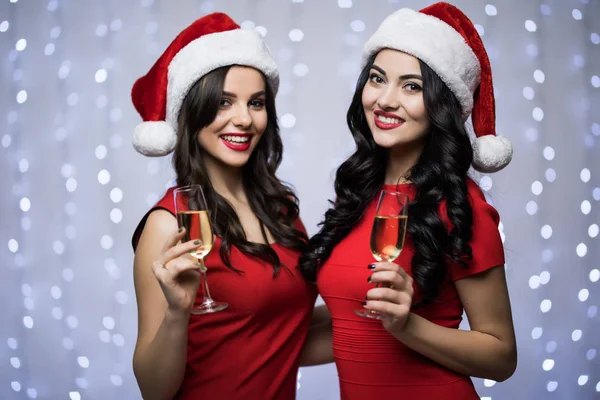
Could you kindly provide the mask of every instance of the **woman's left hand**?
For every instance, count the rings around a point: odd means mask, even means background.
[[[400,333],[404,330],[409,316],[414,292],[413,285],[413,279],[399,265],[389,262],[379,262],[371,265],[375,267],[371,276],[369,282],[375,284],[380,283],[379,287],[371,289],[367,292],[367,301],[363,308],[378,313],[385,329],[392,334]]]

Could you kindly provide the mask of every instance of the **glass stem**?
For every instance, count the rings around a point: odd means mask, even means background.
[[[202,270],[201,274],[203,293],[204,301],[202,301],[206,304],[213,304],[214,302],[211,297],[208,285],[207,280],[206,268],[204,264],[203,258],[198,262],[200,262]]]

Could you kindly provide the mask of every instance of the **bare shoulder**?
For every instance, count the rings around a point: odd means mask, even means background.
[[[144,255],[148,253],[157,254],[163,246],[166,241],[176,232],[178,228],[176,218],[168,211],[159,209],[152,212],[148,217],[140,237],[135,253],[136,257]]]

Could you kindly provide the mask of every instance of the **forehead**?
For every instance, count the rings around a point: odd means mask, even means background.
[[[420,74],[421,72],[419,61],[417,58],[411,55],[397,50],[389,49],[382,49],[377,55],[374,61],[374,64],[383,69],[388,74],[402,75],[411,74]]]
[[[223,90],[232,93],[240,94],[245,93],[254,93],[265,90],[265,81],[262,74],[254,68],[241,66],[232,66],[228,71],[225,78]]]

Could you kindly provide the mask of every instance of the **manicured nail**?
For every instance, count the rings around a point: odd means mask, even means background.
[[[366,306],[367,304],[367,302],[363,302],[362,305],[362,306]]]
[[[367,282],[370,283],[371,283],[371,277],[370,275],[367,279]]]
[[[368,264],[368,269],[373,270],[377,267],[376,266],[375,264],[370,264],[369,266]]]
[[[197,240],[193,242],[195,245],[200,245],[202,242],[199,240]]]

